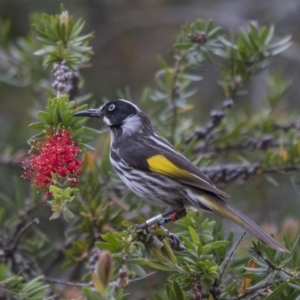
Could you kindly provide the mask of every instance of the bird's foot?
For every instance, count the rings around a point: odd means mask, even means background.
[[[147,243],[153,243],[162,246],[161,241],[165,238],[167,238],[169,242],[172,249],[176,251],[181,251],[185,248],[181,245],[181,241],[178,236],[170,232],[165,228],[161,225],[172,221],[174,222],[181,218],[181,217],[185,216],[185,212],[179,211],[181,212],[176,212],[172,214],[168,217],[164,217],[163,215],[159,215],[152,218],[148,220],[144,223],[134,225],[128,228],[129,231],[133,231],[137,234],[136,237]],[[166,232],[164,233],[158,231],[160,230]]]
[[[178,236],[172,233],[168,232],[167,237],[169,242],[172,249],[176,251],[183,251],[184,249],[184,248],[181,243],[181,241]]]

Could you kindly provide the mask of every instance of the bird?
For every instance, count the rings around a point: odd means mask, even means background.
[[[157,205],[165,208],[166,212],[150,219],[146,223],[147,227],[157,222],[161,224],[168,221],[174,221],[185,215],[186,209],[190,207],[216,213],[221,216],[232,220],[270,247],[278,251],[289,252],[286,248],[267,233],[248,217],[225,201],[230,196],[219,188],[196,166],[182,154],[174,148],[172,144],[156,132],[148,116],[135,104],[127,100],[119,99],[104,104],[98,108],[85,110],[75,113],[75,117],[90,117],[102,119],[109,128],[111,137],[110,146],[110,160],[114,170],[129,189],[139,197],[145,200],[151,205]]]

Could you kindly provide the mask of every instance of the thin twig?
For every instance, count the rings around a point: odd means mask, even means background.
[[[14,240],[14,241],[13,245],[9,248],[10,253],[11,252],[15,251],[20,240],[22,236],[25,232],[28,229],[34,224],[39,224],[39,220],[37,218],[28,223],[23,226],[25,227],[22,227],[18,234]]]
[[[87,283],[74,282],[66,281],[58,279],[51,278],[47,277],[44,277],[43,280],[44,282],[57,284],[62,285],[69,286],[73,286],[82,287],[89,286],[89,285],[88,281]]]
[[[214,300],[220,299],[222,299],[217,296],[221,293],[221,291],[219,287],[220,283],[230,261],[238,246],[241,242],[246,233],[246,231],[245,231],[240,238],[229,255],[226,261],[225,262],[223,269],[219,277],[220,278],[215,278],[213,285],[210,288],[210,294],[213,296]]]
[[[130,280],[130,283],[139,281],[147,278],[151,276],[156,274],[156,272],[152,272],[150,273],[149,273],[144,276],[136,278]]]
[[[83,287],[90,286],[90,283],[88,282],[83,283],[81,282],[76,282],[66,281],[58,279],[48,277],[44,277],[43,280],[44,282],[56,284],[68,286],[72,286]],[[147,278],[155,274],[156,274],[156,272],[152,272],[148,274],[147,274],[144,276],[132,279],[128,282],[131,283],[136,282]],[[110,283],[110,286],[115,286],[117,285],[117,281],[114,281]]]
[[[237,248],[241,242],[244,237],[246,233],[246,231],[243,232],[245,233],[243,233],[233,249],[229,255],[227,260],[224,265],[222,272],[218,280],[218,287],[220,283],[226,269],[231,259]]]

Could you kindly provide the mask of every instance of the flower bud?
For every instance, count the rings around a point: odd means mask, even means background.
[[[59,91],[63,91],[65,89],[66,85],[62,83],[59,83],[57,86],[57,90]]]
[[[109,252],[105,251],[104,251],[100,253],[99,256],[95,269],[95,274],[96,272],[97,276],[101,282],[103,284],[104,288],[108,286],[113,276],[114,267],[113,264],[113,260],[112,256]]]
[[[68,26],[69,20],[69,16],[68,11],[64,11],[60,14],[59,19],[59,21],[60,25],[65,24],[63,25]]]
[[[204,45],[207,41],[206,33],[203,31],[198,31],[196,32],[191,35],[190,36],[190,40],[194,43],[201,44],[199,45]]]
[[[296,238],[299,233],[300,225],[299,220],[293,217],[288,217],[290,218],[285,219],[282,226],[282,233],[284,234],[289,238]]]

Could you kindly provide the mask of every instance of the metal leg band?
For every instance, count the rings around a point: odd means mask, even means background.
[[[151,218],[146,221],[146,224],[149,226],[160,223],[161,220],[164,219],[162,215],[161,214],[156,216],[152,218]]]

